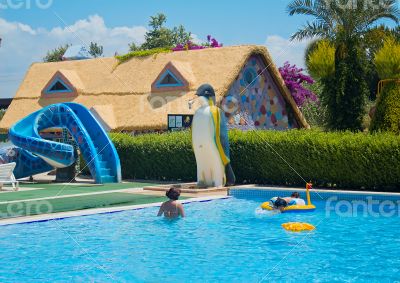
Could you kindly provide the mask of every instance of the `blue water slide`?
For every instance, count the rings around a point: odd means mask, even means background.
[[[76,159],[72,145],[42,139],[40,135],[40,131],[50,128],[66,128],[72,136],[79,148],[96,183],[121,182],[121,170],[119,157],[113,144],[100,124],[87,108],[79,104],[73,103],[62,103],[51,105],[33,113],[16,123],[9,131],[9,137],[12,143],[22,149],[29,153],[21,151],[20,156],[24,155],[28,161],[22,166],[17,165],[18,168],[24,168],[22,172],[14,172],[17,178],[33,175],[31,171],[38,171],[42,163],[43,172],[49,171],[49,167],[63,168],[72,165]],[[35,168],[29,164],[36,164]]]
[[[55,168],[49,164],[39,157],[21,148],[14,146],[8,146],[0,148],[0,163],[2,164],[14,162],[17,164],[14,170],[14,174],[17,179],[38,174],[41,173],[50,171]]]

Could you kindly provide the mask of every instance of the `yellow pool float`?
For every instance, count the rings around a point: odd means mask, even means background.
[[[298,205],[296,204],[287,206],[281,210],[282,213],[295,212],[311,212],[315,210],[317,208],[311,203],[310,192],[309,194],[309,189],[313,187],[311,183],[307,183],[306,188],[307,204],[305,205]],[[274,210],[273,203],[272,205],[271,201],[268,201],[261,204],[261,208],[265,210]]]
[[[286,207],[281,211],[282,213],[289,212],[310,212],[315,210],[317,208],[313,205],[291,205]],[[267,210],[274,210],[274,208],[271,204],[270,202],[264,202],[261,206],[262,209]]]
[[[290,222],[286,223],[283,223],[282,226],[285,230],[293,232],[295,232],[310,231],[315,230],[315,226],[311,225],[313,224],[298,222]]]

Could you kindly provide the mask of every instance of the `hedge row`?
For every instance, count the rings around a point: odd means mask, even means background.
[[[248,183],[286,185],[304,185],[304,181],[293,171],[295,170],[307,181],[311,180],[315,185],[341,188],[366,189],[400,189],[400,136],[388,134],[369,134],[344,132],[332,133],[305,130],[279,131],[231,131],[229,135],[230,141],[232,166],[236,174],[238,183]],[[196,165],[191,143],[191,137],[189,131],[163,134],[150,134],[134,137],[124,134],[110,134],[121,159],[122,172],[123,178],[136,179],[196,181]]]

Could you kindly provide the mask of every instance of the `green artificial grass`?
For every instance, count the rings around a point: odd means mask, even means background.
[[[21,191],[5,193],[0,193],[0,202],[5,201],[22,200],[26,200],[30,199],[51,197],[76,194],[90,193],[97,192],[104,192],[112,190],[119,190],[131,188],[139,188],[141,187],[155,185],[154,183],[141,183],[134,182],[130,183],[122,183],[99,185],[85,184],[81,185],[77,185],[49,184],[21,184],[20,187],[35,188],[44,188],[42,189],[25,191]]]
[[[52,213],[71,211],[78,210],[119,206],[135,205],[162,202],[166,200],[165,197],[149,195],[122,193],[105,193],[103,194],[74,197],[68,197],[36,201],[25,201],[9,204],[0,204],[0,219],[34,215]]]

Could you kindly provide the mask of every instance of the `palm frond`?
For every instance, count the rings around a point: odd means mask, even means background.
[[[307,22],[304,26],[291,36],[291,40],[302,40],[306,38],[317,37],[330,38],[331,34],[329,30],[325,24],[321,22]]]
[[[384,18],[391,20],[398,24],[400,20],[400,11],[398,7],[398,5],[395,0],[394,2],[392,0],[388,1],[384,4],[380,5],[380,4],[376,7],[372,7],[372,9],[370,9],[366,10],[365,15],[365,20],[371,23],[372,23],[377,20]]]
[[[399,17],[400,13],[397,0],[381,0],[377,1],[365,0],[349,0],[342,2],[338,0],[292,0],[287,8],[289,15],[299,14],[312,16],[314,18],[312,22],[308,22],[291,37],[291,39],[303,39],[307,37],[320,36],[343,40],[352,39],[359,37],[370,29],[374,23],[381,19],[389,19],[398,24],[400,21]]]
[[[287,10],[289,15],[293,15],[298,14],[305,15],[314,16],[317,22],[325,22],[324,24],[329,28],[333,29],[337,20],[337,16],[335,15],[335,11],[331,8],[331,4],[333,0],[294,0],[288,5]]]
[[[287,9],[287,11],[291,16],[296,14],[311,15],[315,16],[316,12],[314,9],[313,1],[311,0],[293,0],[292,2],[288,4]]]

